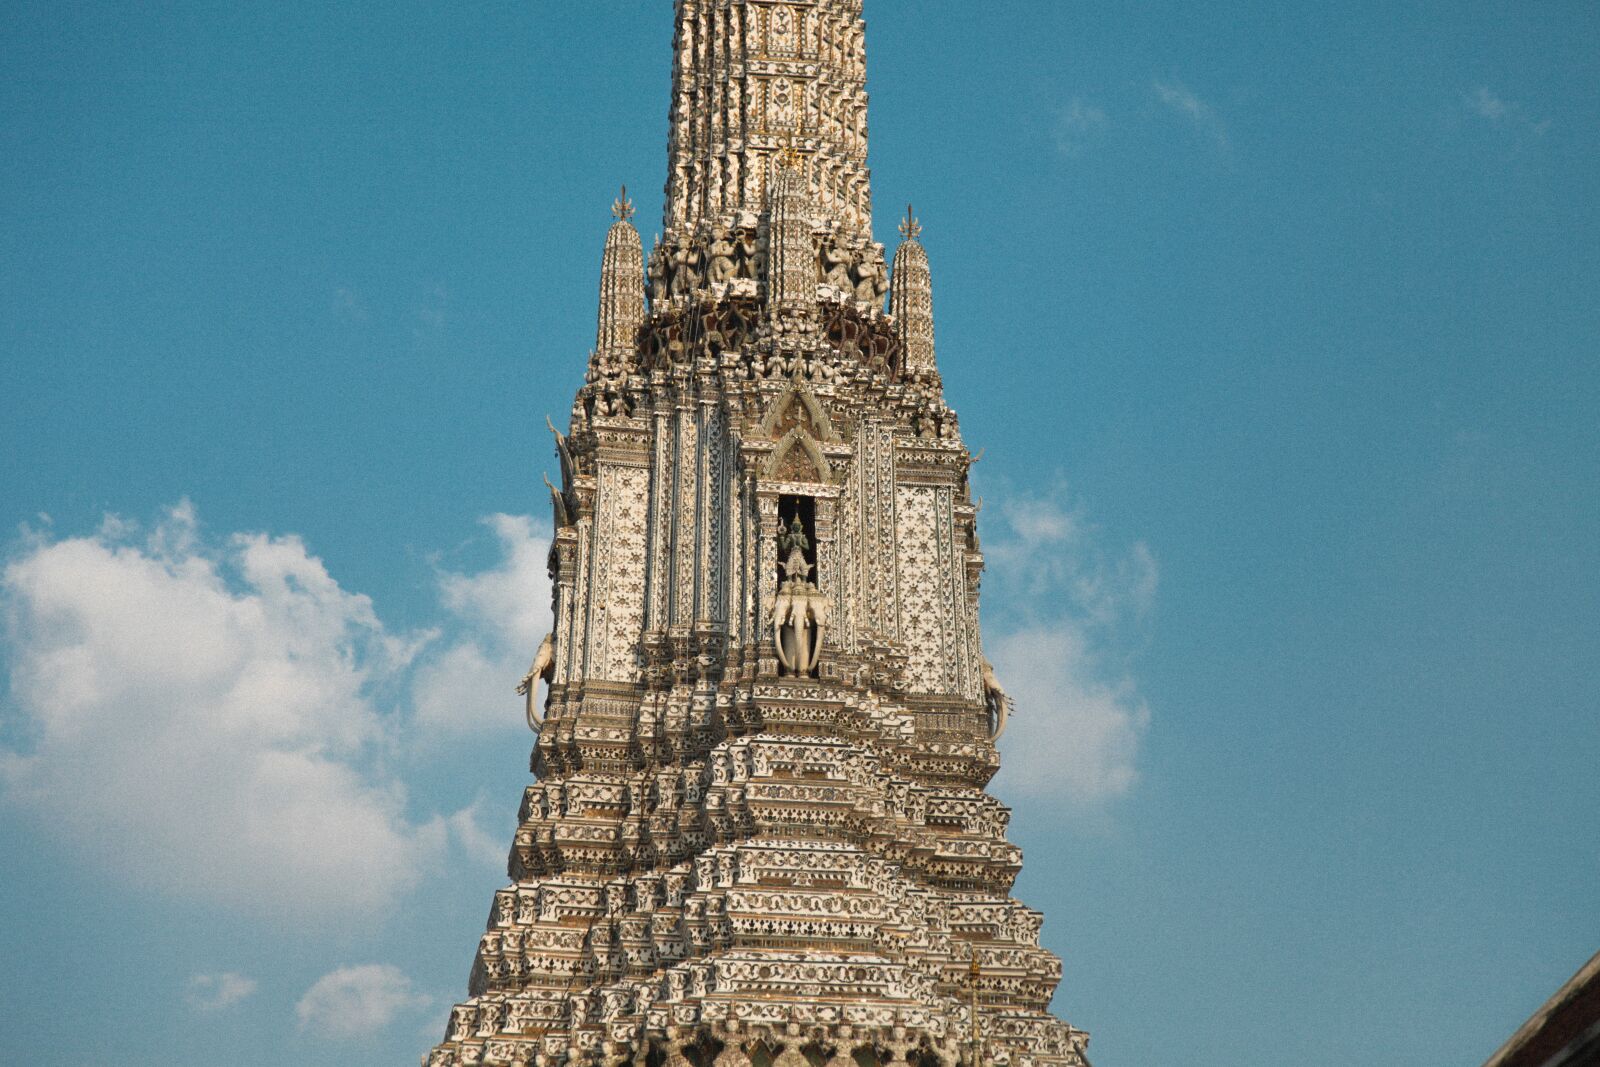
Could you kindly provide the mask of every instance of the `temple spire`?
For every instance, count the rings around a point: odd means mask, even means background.
[[[751,0],[678,0],[665,223],[667,231],[696,228],[701,222],[765,208],[772,161],[787,148],[799,155],[817,221],[863,233],[870,231],[865,34],[861,0],[814,0],[808,3],[758,3]]]
[[[911,374],[923,374],[936,371],[930,267],[926,251],[919,240],[922,228],[909,205],[906,217],[899,227],[903,240],[896,253],[891,280],[891,307],[905,355],[906,371]]]
[[[770,307],[785,311],[809,310],[814,306],[817,292],[817,268],[808,213],[808,190],[794,152],[785,152],[773,165],[768,278]]]
[[[467,984],[426,1067],[1083,1067],[1086,1036],[1049,1013],[1062,965],[1039,941],[1040,916],[1010,896],[1021,855],[1004,837],[1009,811],[987,792],[1011,702],[984,653],[978,613],[982,558],[967,450],[934,368],[931,284],[915,216],[908,214],[892,277],[868,220],[860,0],[678,0],[678,64],[667,224],[646,265],[625,189],[606,240],[595,353],[572,405],[571,432],[554,434],[561,479],[548,487],[554,520],[547,559],[552,625],[521,684],[521,717],[537,735],[503,889],[497,891]]]
[[[612,371],[619,369],[634,353],[638,330],[645,316],[642,246],[640,236],[630,220],[635,213],[625,185],[611,210],[615,220],[608,234],[603,255],[595,359],[601,369]]]

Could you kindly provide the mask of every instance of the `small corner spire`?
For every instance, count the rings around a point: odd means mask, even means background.
[[[900,223],[899,232],[908,240],[915,241],[919,239],[923,228],[914,213],[913,206],[908,204],[905,219]]]
[[[622,185],[619,198],[612,204],[612,214],[615,219],[626,222],[635,215],[635,209],[633,203],[628,197],[626,186]]]

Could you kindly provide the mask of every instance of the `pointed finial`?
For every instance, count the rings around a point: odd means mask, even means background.
[[[626,185],[621,188],[621,195],[614,203],[612,207],[613,217],[620,221],[628,221],[635,215],[635,208],[627,194]]]
[[[788,170],[797,170],[800,162],[800,154],[795,148],[792,142],[786,142],[778,157],[780,166]]]
[[[899,231],[906,239],[914,241],[918,240],[922,231],[920,223],[915,216],[912,205],[908,204],[906,217],[899,226]]]

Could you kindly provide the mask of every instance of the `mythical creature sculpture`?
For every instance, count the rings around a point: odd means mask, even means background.
[[[828,601],[809,578],[814,567],[805,558],[810,545],[802,520],[796,515],[788,530],[779,533],[778,548],[786,556],[781,565],[785,578],[777,593],[774,606],[774,635],[779,661],[786,675],[801,677],[811,676],[818,664],[829,616]]]
[[[558,529],[564,528],[571,525],[572,517],[565,495],[562,490],[557,489],[545,475],[544,483],[550,493],[555,524]]]
[[[526,698],[525,713],[529,728],[536,733],[540,732],[544,720],[537,707],[537,682],[542,679],[547,686],[553,682],[555,674],[555,657],[554,634],[547,634],[541,643],[529,671],[519,684],[516,691]]]
[[[992,663],[986,657],[982,662],[981,676],[990,723],[990,742],[998,741],[1006,729],[1010,714],[1014,707],[1014,701],[1004,689],[996,676]]]
[[[547,426],[555,439],[556,447],[562,480],[563,491],[570,490],[576,476],[576,468],[567,438],[556,427],[547,414]]]

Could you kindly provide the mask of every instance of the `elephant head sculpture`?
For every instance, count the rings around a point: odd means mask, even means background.
[[[828,600],[811,583],[798,580],[790,580],[778,591],[773,612],[774,636],[779,660],[785,674],[800,677],[811,676],[820,661],[824,635],[829,619]]]
[[[982,679],[985,701],[989,716],[989,740],[993,742],[998,741],[1005,731],[1011,713],[1014,707],[1014,701],[1001,685],[996,676],[993,665],[985,658],[982,662]]]
[[[541,730],[544,720],[537,704],[537,693],[538,681],[542,679],[548,685],[553,682],[555,674],[555,651],[553,634],[547,634],[541,643],[529,671],[519,684],[516,692],[526,697],[525,710],[526,720],[530,729],[537,734]]]

